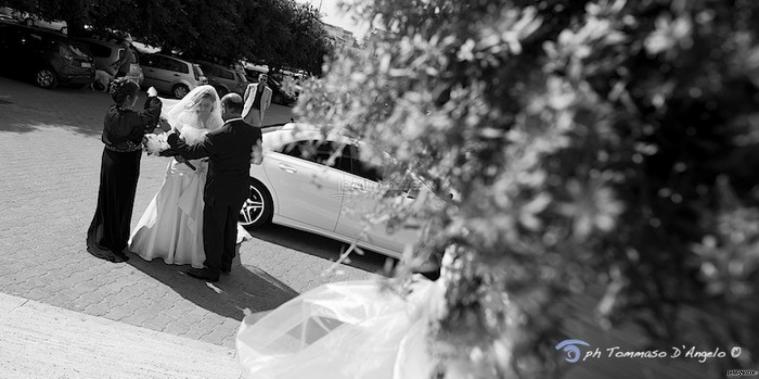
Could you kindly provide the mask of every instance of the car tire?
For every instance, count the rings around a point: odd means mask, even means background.
[[[180,100],[189,93],[189,89],[186,85],[182,84],[176,84],[172,89],[172,94],[176,99],[180,99]]]
[[[239,215],[238,222],[248,229],[254,229],[270,223],[273,215],[273,201],[270,192],[261,182],[254,178],[249,178],[249,193]]]
[[[56,74],[54,70],[48,67],[44,67],[35,71],[34,78],[34,84],[40,87],[47,89],[51,89],[55,88],[58,84],[58,79]]]

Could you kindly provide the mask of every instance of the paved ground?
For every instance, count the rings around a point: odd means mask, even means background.
[[[254,233],[254,239],[245,243],[233,273],[212,286],[185,276],[184,267],[166,265],[159,261],[145,262],[134,256],[128,263],[114,264],[96,259],[85,252],[85,235],[96,205],[102,144],[99,139],[104,111],[111,102],[107,95],[86,90],[61,89],[49,91],[36,88],[27,83],[0,77],[0,229],[0,291],[9,294],[70,310],[231,348],[235,331],[246,313],[269,310],[302,292],[323,283],[341,280],[367,278],[383,266],[384,257],[373,255],[352,260],[353,267],[342,265],[328,271],[344,246],[337,242],[291,229],[273,226]],[[143,156],[140,179],[133,218],[133,226],[161,184],[167,159]],[[291,117],[289,108],[274,105],[266,123],[287,121]]]
[[[0,347],[0,377],[5,378],[151,378],[236,379],[242,377],[235,350],[197,341],[63,309],[10,295],[0,294]]]

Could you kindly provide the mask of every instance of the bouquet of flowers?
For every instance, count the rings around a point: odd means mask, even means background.
[[[143,146],[145,151],[150,155],[160,155],[164,152],[171,149],[167,141],[167,133],[162,133],[160,134],[147,134],[143,140]]]
[[[168,157],[172,157],[179,162],[184,164],[194,171],[197,170],[195,166],[185,159],[169,146],[167,138],[169,134],[163,133],[158,135],[152,134],[146,135],[143,141],[144,150],[150,155],[154,155]]]
[[[150,155],[156,155],[160,156],[173,157],[178,161],[185,164],[192,169],[195,170],[193,165],[185,160],[175,151],[171,147],[168,143],[168,133],[162,133],[160,134],[147,134],[143,141],[144,150]],[[186,144],[192,146],[196,145],[204,141],[207,130],[187,125],[182,125],[181,128],[175,131],[181,140]]]

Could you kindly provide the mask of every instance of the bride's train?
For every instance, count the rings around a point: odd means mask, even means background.
[[[429,377],[433,368],[425,346],[429,316],[442,301],[443,291],[439,283],[418,277],[411,286],[412,293],[405,299],[394,293],[381,290],[377,280],[355,281],[327,284],[302,294],[277,308],[256,322],[256,315],[249,315],[244,319],[236,339],[237,352],[247,378],[268,379],[389,379],[413,379]]]

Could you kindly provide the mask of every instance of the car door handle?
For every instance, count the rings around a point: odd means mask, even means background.
[[[180,76],[179,74],[173,74],[173,76],[177,77],[181,77]]]
[[[363,192],[365,191],[365,188],[363,184],[354,182],[351,184],[351,188],[354,190],[355,190]]]
[[[297,172],[297,170],[293,167],[289,165],[282,163],[281,162],[278,166],[281,170],[286,172],[290,174],[293,174]]]

